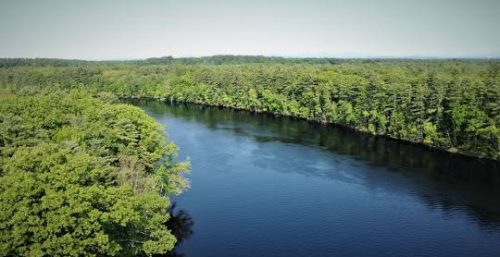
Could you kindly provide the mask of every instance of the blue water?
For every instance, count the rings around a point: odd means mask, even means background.
[[[181,149],[180,159],[190,158],[193,170],[185,176],[190,180],[191,188],[176,199],[175,213],[183,217],[182,228],[174,255],[190,257],[207,256],[454,256],[500,256],[500,172],[498,162],[462,157],[378,137],[367,136],[344,129],[301,121],[236,111],[152,102],[136,102],[165,127],[169,136]]]

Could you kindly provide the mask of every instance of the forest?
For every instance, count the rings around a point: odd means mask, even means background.
[[[169,196],[178,194],[188,186],[181,173],[189,169],[189,163],[175,161],[178,150],[175,144],[168,141],[161,126],[141,109],[127,104],[120,104],[114,95],[107,93],[91,94],[82,88],[64,90],[49,86],[35,90],[31,88],[16,92],[1,90],[0,98],[0,256],[148,256],[165,253],[174,247],[176,240],[173,233],[166,225],[171,217],[168,212],[170,205]]]
[[[8,91],[33,91],[49,88],[84,90],[92,94],[110,93],[122,98],[153,98],[162,101],[191,103],[232,108],[298,118],[346,127],[359,131],[464,154],[500,160],[500,60],[448,59],[438,60],[382,59],[289,58],[254,56],[213,56],[197,58],[180,58],[166,57],[127,61],[90,61],[47,59],[0,59],[0,84],[2,89]]]
[[[190,168],[188,162],[177,160],[178,147],[165,136],[161,125],[139,108],[126,103],[132,99],[153,99],[175,103],[189,103],[267,113],[277,116],[285,116],[348,128],[366,133],[366,147],[370,145],[369,135],[377,135],[458,153],[496,160],[500,159],[500,63],[496,60],[473,60],[307,59],[253,56],[215,56],[199,58],[152,58],[140,61],[91,61],[48,59],[0,59],[0,217],[0,256],[150,256],[171,251],[178,240],[167,225],[172,218],[170,196],[180,194],[188,185],[182,174]],[[329,144],[350,145],[340,140]]]
[[[403,0],[217,0],[130,0],[126,1],[0,0],[0,257],[393,257],[500,257],[500,23],[500,0]]]

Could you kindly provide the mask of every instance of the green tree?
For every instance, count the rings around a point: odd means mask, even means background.
[[[171,142],[167,144],[160,125],[138,108],[122,104],[115,104],[115,98],[108,94],[101,94],[97,99],[80,90],[67,92],[57,90],[53,92],[41,91],[33,95],[21,95],[3,94],[0,98],[0,185],[0,256],[123,256],[150,255],[171,250],[177,240],[163,224],[168,220],[169,195],[180,193],[187,185],[180,173],[188,169],[188,164],[173,162],[178,150]]]

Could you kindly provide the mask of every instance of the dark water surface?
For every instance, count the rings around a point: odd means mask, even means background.
[[[208,256],[275,256],[500,256],[500,163],[453,155],[378,137],[373,137],[338,128],[302,121],[230,110],[142,101],[135,103],[167,127],[168,136],[181,148],[181,158],[190,157],[193,169],[188,176],[192,188],[176,199],[177,233],[181,240],[176,249],[176,255],[189,257]]]

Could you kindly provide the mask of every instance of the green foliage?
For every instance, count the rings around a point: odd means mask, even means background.
[[[438,132],[436,125],[430,122],[424,122],[423,127],[425,137],[424,138],[423,143],[428,145],[432,145],[439,137]]]
[[[169,195],[180,192],[187,184],[179,174],[189,168],[188,164],[173,162],[178,149],[171,143],[167,144],[160,125],[138,108],[122,104],[113,104],[117,99],[110,94],[100,94],[96,99],[80,89],[67,92],[50,89],[39,91],[0,95],[0,256],[131,256],[163,253],[173,248],[176,239],[164,224],[168,219]]]
[[[170,57],[154,58],[142,61],[118,62],[93,62],[32,59],[5,59],[0,61],[0,84],[2,89],[8,91],[57,85],[64,88],[84,88],[91,92],[111,92],[120,97],[152,97],[160,100],[197,103],[206,105],[219,106],[284,115],[340,125],[373,134],[384,135],[398,139],[500,160],[500,75],[500,62],[496,60],[373,60],[303,59],[254,56],[214,56],[198,58],[174,58]],[[105,95],[101,95],[102,100],[108,101]]]

